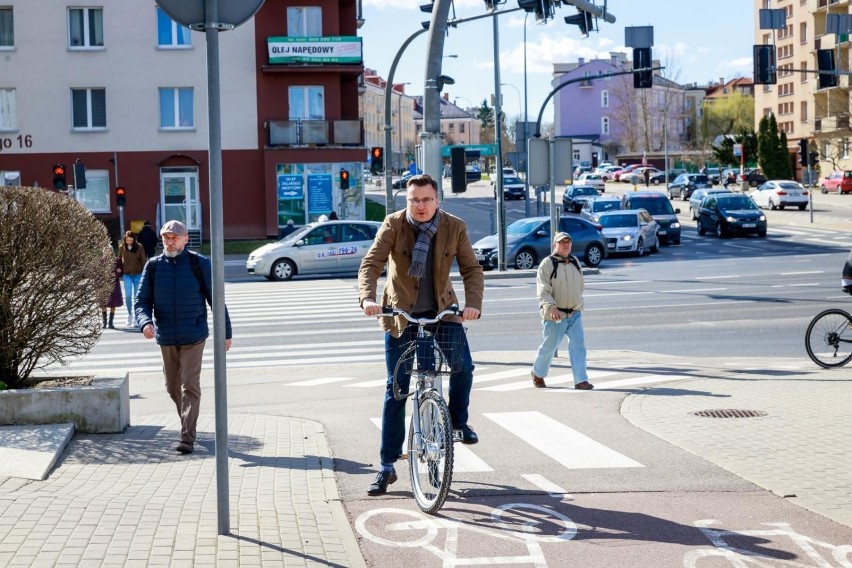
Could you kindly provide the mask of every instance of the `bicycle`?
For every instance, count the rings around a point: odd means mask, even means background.
[[[464,344],[464,330],[442,328],[439,323],[444,316],[459,314],[458,306],[454,305],[431,318],[417,318],[403,310],[386,306],[378,317],[401,316],[417,326],[413,339],[403,352],[393,371],[392,390],[395,400],[400,401],[410,397],[413,403],[413,407],[406,451],[402,457],[408,460],[412,490],[418,506],[425,513],[435,513],[440,509],[448,496],[453,470],[453,442],[461,440],[461,430],[453,430],[448,406],[442,394],[442,378],[460,369]],[[414,391],[410,390],[410,381],[406,392],[401,392],[400,384],[406,377],[416,380]]]
[[[824,368],[837,368],[846,365],[852,358],[852,315],[841,309],[834,308],[823,311],[814,317],[808,326],[805,337],[805,344],[808,355],[816,364]]]

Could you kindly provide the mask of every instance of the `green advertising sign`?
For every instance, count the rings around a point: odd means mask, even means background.
[[[481,144],[479,145],[454,145],[456,146],[460,146],[464,148],[466,152],[479,152],[480,157],[485,157],[494,156],[496,153],[495,144]],[[450,149],[452,146],[443,145],[442,148],[442,157],[446,158],[450,158]]]
[[[362,38],[355,36],[338,36],[336,37],[271,37],[267,39],[269,64],[312,63],[360,64],[363,60],[362,51]]]

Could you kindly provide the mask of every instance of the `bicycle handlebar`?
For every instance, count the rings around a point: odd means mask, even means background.
[[[377,317],[402,316],[410,322],[419,325],[427,325],[437,323],[444,317],[448,315],[459,315],[459,309],[458,305],[454,304],[447,309],[439,313],[433,318],[418,318],[414,317],[409,313],[404,310],[390,306],[382,306],[383,313],[377,315]]]

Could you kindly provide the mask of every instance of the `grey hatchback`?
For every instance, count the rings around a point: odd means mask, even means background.
[[[506,228],[506,265],[520,269],[531,269],[551,253],[550,222],[549,217],[535,217],[517,220]],[[559,230],[570,234],[573,241],[572,253],[579,258],[589,267],[596,267],[607,254],[605,242],[600,226],[577,216],[562,216],[559,220]],[[480,264],[487,270],[498,266],[498,235],[494,234],[483,238],[473,244],[474,251]]]

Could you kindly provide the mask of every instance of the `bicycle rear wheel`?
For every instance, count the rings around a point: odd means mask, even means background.
[[[452,477],[453,463],[453,451],[452,428],[448,407],[443,398],[435,391],[427,390],[420,397],[418,411],[420,424],[420,443],[416,441],[413,423],[409,431],[408,448],[408,456],[412,490],[419,508],[426,513],[435,513],[441,508],[447,497]]]
[[[840,367],[848,363],[852,357],[852,316],[843,310],[837,309],[829,309],[815,316],[807,328],[805,339],[806,350],[811,359],[818,365],[824,368],[833,368]]]

